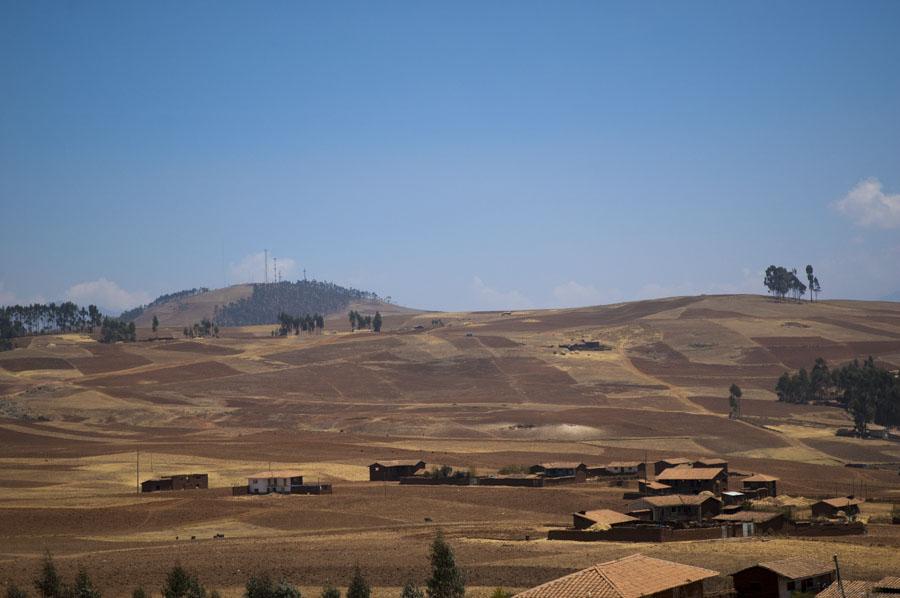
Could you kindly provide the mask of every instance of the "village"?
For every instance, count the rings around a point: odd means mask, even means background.
[[[792,497],[779,492],[779,478],[762,472],[731,471],[725,459],[710,457],[701,458],[669,457],[653,461],[617,461],[600,464],[577,462],[548,462],[503,469],[512,473],[479,474],[445,465],[430,465],[423,459],[386,459],[369,464],[369,482],[401,486],[512,487],[538,491],[542,489],[574,484],[621,489],[624,508],[617,510],[584,505],[584,509],[571,513],[571,526],[548,530],[545,540],[557,542],[624,542],[639,545],[687,541],[736,541],[758,537],[816,538],[867,534],[867,527],[861,509],[867,500],[853,496]],[[817,558],[800,553],[786,558],[762,561],[730,571],[717,571],[646,556],[638,552],[550,581],[516,595],[531,598],[574,596],[736,597],[741,598],[820,596],[827,598],[860,598],[900,594],[900,576],[889,576],[877,581],[842,578],[838,556],[829,559]],[[233,496],[296,495],[332,495],[332,484],[304,482],[304,473],[296,470],[268,470],[247,475],[246,483],[230,487]],[[172,492],[208,489],[208,475],[202,472],[157,477],[140,482],[140,493]],[[730,580],[730,587],[706,591],[704,581],[725,576]],[[900,509],[892,505],[892,523],[900,526]]]

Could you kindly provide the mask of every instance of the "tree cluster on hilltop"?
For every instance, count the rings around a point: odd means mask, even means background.
[[[94,328],[102,324],[102,316],[97,306],[80,307],[72,302],[68,301],[58,304],[54,303],[44,304],[16,305],[0,307],[0,350],[12,348],[12,339],[16,337],[43,334],[57,334],[71,332],[93,332]]]
[[[779,400],[787,403],[836,402],[845,408],[853,418],[856,430],[861,435],[865,434],[868,423],[873,422],[878,425],[891,426],[900,425],[900,377],[895,373],[878,366],[871,356],[861,363],[857,360],[838,368],[831,369],[823,358],[818,358],[810,371],[802,367],[796,374],[784,373],[779,379],[775,388]]]
[[[822,291],[817,277],[814,274],[813,266],[807,265],[805,270],[808,284],[804,284],[797,275],[797,269],[788,269],[782,266],[770,265],[765,272],[764,284],[772,295],[783,300],[789,295],[798,301],[809,291],[811,301]]]
[[[342,311],[353,301],[378,299],[376,294],[325,282],[304,280],[295,282],[286,281],[266,284],[254,284],[251,296],[237,300],[222,307],[216,307],[214,319],[220,326],[239,326],[277,323],[277,316],[282,313],[293,314],[324,314]]]
[[[208,292],[210,288],[204,287],[198,287],[161,295],[146,305],[142,305],[122,312],[119,317],[125,321],[132,321],[138,318],[145,311],[150,308],[164,303],[170,301]]]
[[[317,313],[313,314],[305,314],[302,316],[294,316],[283,312],[278,315],[278,321],[280,325],[279,332],[279,336],[286,336],[293,331],[295,335],[299,335],[300,331],[312,334],[319,333],[324,329],[325,323],[324,316]]]

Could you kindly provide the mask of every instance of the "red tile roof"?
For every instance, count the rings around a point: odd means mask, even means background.
[[[764,568],[786,578],[794,580],[802,579],[826,574],[835,571],[834,564],[829,560],[820,560],[802,556],[798,556],[776,561],[760,562],[757,566]]]
[[[636,598],[654,594],[717,576],[715,571],[636,554],[600,564],[546,583],[518,594],[519,598]]]

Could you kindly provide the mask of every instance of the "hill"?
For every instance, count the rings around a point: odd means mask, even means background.
[[[299,281],[265,284],[242,284],[214,290],[202,288],[164,295],[149,304],[123,314],[123,319],[134,321],[137,327],[150,327],[154,315],[158,317],[162,326],[176,328],[188,326],[205,318],[216,321],[221,326],[244,326],[276,323],[278,314],[282,311],[295,315],[307,313],[320,313],[328,315],[335,319],[354,304],[365,305],[373,313],[377,309],[394,313],[405,309],[384,303],[375,294],[326,282],[312,281]]]
[[[103,346],[80,334],[33,337],[27,347],[0,354],[0,531],[10,547],[0,575],[25,586],[52,534],[54,555],[73,570],[78,561],[109,573],[98,582],[114,596],[122,578],[152,588],[178,558],[237,597],[246,572],[278,566],[288,576],[303,577],[311,594],[358,562],[385,595],[396,595],[397,574],[426,552],[436,525],[458,546],[459,561],[479,587],[527,587],[596,561],[601,551],[614,557],[644,549],[725,571],[814,549],[828,557],[837,553],[849,577],[877,579],[900,567],[900,531],[873,521],[866,536],[835,539],[693,542],[646,545],[523,541],[545,536],[547,527],[569,525],[572,511],[598,508],[625,509],[624,488],[596,482],[551,488],[414,487],[368,483],[368,464],[381,459],[413,458],[486,473],[548,461],[579,460],[591,464],[670,457],[722,457],[732,472],[760,472],[780,477],[779,492],[808,497],[852,493],[882,500],[865,502],[865,517],[886,517],[900,492],[900,442],[837,436],[851,421],[840,407],[780,403],[772,390],[782,372],[810,365],[819,355],[833,364],[870,354],[891,367],[900,367],[900,303],[853,301],[790,302],[744,295],[681,297],[586,308],[497,312],[414,312],[386,305],[384,332],[348,331],[345,313],[336,313],[322,334],[272,337],[270,325],[223,328],[220,338],[154,342],[148,329],[138,329],[144,342]],[[265,469],[298,469],[310,480],[334,484],[334,495],[306,497],[234,497],[228,488]],[[137,461],[143,478],[182,472],[209,472],[210,491],[134,495]],[[728,388],[733,382],[743,387],[742,419],[729,419]],[[384,305],[362,297],[350,303],[363,311]],[[584,350],[582,340],[597,341],[603,350]],[[182,300],[190,307],[206,293]]]

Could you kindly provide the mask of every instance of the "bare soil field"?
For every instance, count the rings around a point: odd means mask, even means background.
[[[865,537],[807,540],[781,538],[649,545],[547,542],[546,530],[569,524],[573,510],[624,507],[623,488],[597,483],[537,489],[490,487],[421,487],[367,482],[367,465],[380,459],[413,458],[484,473],[551,460],[579,460],[594,464],[626,459],[715,456],[727,459],[733,471],[778,475],[783,491],[808,498],[854,490],[881,501],[864,505],[880,514],[900,497],[900,442],[836,437],[834,431],[851,423],[840,408],[779,404],[772,387],[786,369],[811,366],[817,356],[834,362],[873,355],[895,366],[900,354],[900,304],[853,302],[788,303],[755,296],[690,297],[569,310],[457,313],[416,312],[400,308],[386,316],[383,333],[349,332],[344,315],[328,318],[324,334],[274,338],[270,326],[224,329],[220,338],[102,345],[87,336],[38,337],[0,356],[0,580],[27,585],[45,548],[52,550],[66,576],[84,564],[109,596],[127,595],[136,584],[155,590],[176,560],[197,571],[205,583],[235,597],[251,571],[287,576],[313,596],[323,583],[344,584],[354,563],[362,565],[380,596],[395,595],[406,577],[424,579],[428,544],[440,527],[456,550],[474,596],[487,595],[493,587],[524,588],[607,559],[637,552],[731,572],[753,561],[797,554],[840,555],[848,577],[874,579],[900,569],[900,535],[889,525],[873,524]],[[230,486],[246,483],[246,475],[267,469],[297,468],[310,480],[334,484],[333,495],[276,497],[232,496]],[[137,495],[137,479],[194,471],[209,473],[211,490]],[[743,419],[728,419],[728,388],[733,381],[744,387]],[[612,350],[569,352],[558,345],[597,339]],[[849,468],[846,463],[879,463],[879,468]]]

